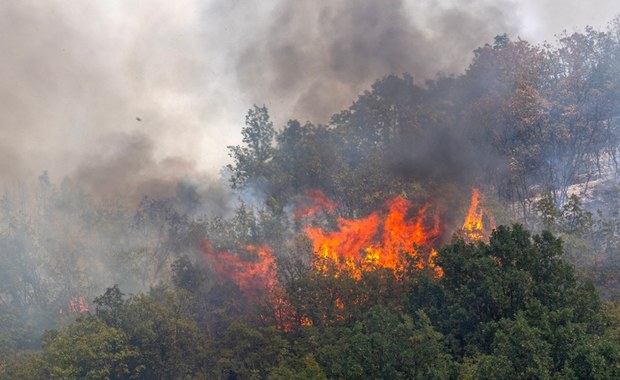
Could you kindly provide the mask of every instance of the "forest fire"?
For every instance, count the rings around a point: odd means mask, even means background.
[[[461,237],[468,242],[476,242],[487,238],[490,234],[491,230],[495,228],[495,224],[493,216],[485,209],[480,204],[480,192],[478,188],[473,188],[471,202],[461,230]],[[486,216],[487,223],[484,223],[484,217]]]
[[[435,248],[441,233],[439,212],[428,203],[417,210],[401,195],[387,201],[384,207],[361,219],[337,218],[337,229],[330,231],[309,224],[319,216],[333,213],[337,207],[320,190],[307,193],[307,202],[298,204],[294,217],[308,224],[303,231],[310,240],[313,253],[312,266],[318,273],[336,276],[347,275],[357,280],[362,278],[363,273],[383,268],[392,271],[398,278],[399,270],[412,263],[419,269],[430,268],[438,278],[443,276],[443,270],[433,262],[437,252]],[[241,247],[235,252],[214,249],[211,241],[202,241],[201,248],[206,258],[213,263],[214,270],[234,283],[247,300],[264,302],[271,307],[275,320],[282,331],[290,331],[295,323],[302,325],[312,325],[312,321],[302,314],[300,321],[294,322],[297,314],[285,295],[284,289],[278,281],[278,270],[273,250],[268,246],[258,246],[250,245]],[[470,242],[481,240],[489,236],[487,225],[493,226],[493,218],[480,204],[480,191],[474,188],[469,208],[462,227],[456,232],[456,236]],[[336,307],[342,306],[342,300],[337,299]]]
[[[277,285],[276,275],[277,271],[275,260],[271,248],[264,246],[259,247],[250,245],[242,248],[248,257],[246,260],[241,259],[239,255],[225,251],[218,251],[213,249],[211,242],[207,241],[203,241],[201,245],[202,250],[206,257],[212,260],[215,270],[218,274],[226,276],[237,285],[242,293],[249,299],[255,299],[264,292],[272,291]]]
[[[303,230],[310,240],[314,256],[312,262],[315,270],[326,273],[333,269],[336,276],[346,273],[356,279],[360,279],[363,273],[381,268],[390,269],[396,273],[406,264],[408,259],[412,259],[418,269],[432,268],[438,277],[442,275],[441,268],[436,266],[433,260],[437,253],[434,249],[441,232],[439,214],[428,204],[414,211],[411,202],[400,195],[386,202],[385,208],[374,212],[365,218],[357,219],[337,218],[337,230],[327,231],[320,227],[307,225]],[[204,241],[201,246],[206,258],[212,261],[216,272],[230,279],[248,299],[256,299],[261,295],[271,296],[278,286],[276,261],[272,249],[267,246],[246,246],[239,249],[240,254],[215,250],[210,241]],[[469,208],[462,227],[456,234],[470,243],[487,238],[494,225],[493,218],[480,204],[480,191],[474,187]],[[318,189],[307,194],[309,202],[299,205],[294,215],[296,219],[301,218],[308,218],[319,212],[331,213],[336,210],[336,204],[331,201]]]
[[[311,216],[320,211],[333,212],[338,206],[332,201],[327,198],[321,190],[317,189],[313,189],[306,193],[307,201],[298,203],[293,217],[297,220]]]
[[[308,227],[304,230],[311,241],[315,255],[314,265],[317,270],[324,271],[331,266],[335,266],[337,274],[345,272],[359,279],[364,271],[368,271],[378,268],[385,268],[395,270],[405,264],[406,254],[414,255],[419,268],[434,267],[431,257],[432,251],[425,257],[417,256],[423,253],[422,248],[430,249],[440,233],[439,217],[431,213],[430,205],[426,205],[414,213],[413,217],[407,217],[411,210],[411,203],[399,195],[386,203],[387,211],[377,211],[365,218],[355,220],[339,218],[337,222],[338,230],[329,232],[317,227]]]
[[[210,241],[203,241],[201,247],[203,252],[214,264],[214,268],[217,273],[226,277],[238,286],[243,295],[251,302],[264,301],[271,307],[274,317],[282,331],[290,331],[292,327],[291,321],[294,311],[284,295],[284,291],[277,281],[277,268],[274,256],[271,248],[266,246],[246,246],[239,249],[248,257],[244,260],[232,252],[214,250]]]
[[[5,2],[4,49],[5,94],[0,207],[0,379],[104,378],[131,379],[367,379],[568,377],[620,379],[620,161],[620,16],[613,0],[588,3],[551,1],[542,8],[533,0],[514,1],[515,7],[492,1],[240,1],[224,7],[213,1],[159,2],[152,7],[119,1],[93,9],[92,2]],[[41,44],[41,36],[53,36],[63,44]],[[590,26],[577,30],[586,18]]]
[[[61,308],[59,310],[59,315],[65,316],[65,311],[69,315],[77,315],[87,313],[90,311],[89,308],[88,303],[85,296],[81,295],[77,295],[70,298],[67,303],[67,309]]]

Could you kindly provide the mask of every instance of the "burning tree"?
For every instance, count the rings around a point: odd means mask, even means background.
[[[355,278],[360,278],[362,271],[369,271],[378,268],[386,268],[395,271],[401,268],[404,263],[404,254],[418,255],[417,247],[431,247],[439,236],[440,230],[438,215],[428,214],[431,205],[426,205],[416,212],[412,218],[407,217],[411,207],[411,203],[402,197],[397,197],[386,202],[386,210],[374,212],[367,217],[355,220],[339,218],[337,222],[337,231],[325,231],[318,227],[306,227],[305,231],[312,243],[315,254],[314,263],[315,269],[320,271],[325,270],[327,264],[333,264],[339,272],[348,272]],[[418,257],[418,264],[420,268],[427,266],[434,267],[431,257]]]
[[[382,271],[397,279],[414,263],[415,269],[431,271],[437,277],[442,276],[442,270],[435,262],[442,229],[438,208],[428,203],[417,209],[405,197],[397,196],[387,201],[383,207],[367,216],[358,219],[336,218],[334,229],[318,225],[322,219],[333,214],[338,210],[338,206],[317,189],[307,193],[307,200],[297,203],[297,208],[293,215],[302,225],[301,229],[309,241],[312,255],[310,277],[319,276],[311,281],[331,277],[351,280],[350,286],[375,272]],[[287,331],[298,325],[324,323],[328,320],[347,319],[350,315],[342,311],[352,303],[362,305],[363,301],[341,289],[327,291],[332,294],[328,303],[333,310],[311,317],[304,312],[305,306],[293,300],[285,293],[287,285],[281,281],[278,271],[277,259],[272,248],[266,245],[240,245],[234,250],[216,250],[211,241],[204,241],[201,245],[204,256],[213,266],[214,271],[234,284],[248,301],[265,305],[270,309],[280,329]],[[472,200],[463,227],[460,231],[463,238],[471,242],[481,240],[489,236],[488,225],[483,223],[483,215],[492,221],[492,217],[479,205],[480,191],[473,188]],[[324,304],[319,309],[326,309]],[[334,312],[333,318],[328,316]]]
[[[481,195],[479,189],[473,187],[471,201],[463,224],[461,228],[455,232],[455,237],[458,239],[462,239],[470,243],[488,239],[491,233],[492,229],[495,229],[495,224],[493,215],[480,205],[480,201]]]

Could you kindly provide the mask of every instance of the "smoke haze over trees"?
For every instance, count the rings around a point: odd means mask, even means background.
[[[133,2],[107,5],[7,4],[0,6],[6,21],[8,58],[0,64],[18,75],[0,74],[4,95],[0,177],[4,186],[0,204],[0,358],[0,375],[9,378],[315,378],[478,377],[491,374],[506,378],[561,376],[568,378],[616,377],[620,357],[617,271],[620,267],[619,170],[620,18],[605,26],[561,33],[547,43],[530,43],[518,34],[542,28],[525,15],[537,6],[513,1],[417,5],[404,1],[270,2],[184,2],[152,8]],[[373,257],[377,235],[386,235],[395,215],[431,234],[425,247],[408,240],[406,266],[380,267]],[[358,254],[363,262],[345,261],[346,272],[318,250],[309,231],[348,233],[365,220],[373,227],[366,232],[373,246]],[[458,235],[473,186],[482,190],[484,207],[493,211],[498,228],[488,243],[467,244]],[[230,74],[214,80],[224,67]]]
[[[3,103],[0,133],[2,137],[0,179],[6,183],[29,181],[47,169],[55,179],[67,176],[86,181],[97,175],[84,176],[84,171],[111,170],[107,162],[115,159],[114,152],[99,153],[103,140],[126,146],[143,140],[136,159],[150,178],[167,179],[170,160],[175,163],[175,179],[203,171],[216,175],[227,162],[226,146],[238,144],[244,113],[252,103],[268,105],[278,128],[290,118],[326,123],[331,115],[349,106],[352,100],[378,78],[391,74],[411,73],[419,83],[439,72],[460,74],[468,66],[474,49],[502,32],[541,42],[566,28],[570,32],[588,24],[602,27],[616,11],[614,1],[594,1],[587,6],[577,1],[506,1],[440,2],[378,1],[273,1],[266,4],[261,1],[182,0],[173,4],[165,1],[115,1],[72,4],[55,0],[42,3],[35,1],[8,2],[1,5],[4,60],[0,64]],[[135,182],[129,194],[150,189],[146,180]],[[168,186],[166,196],[174,195]]]

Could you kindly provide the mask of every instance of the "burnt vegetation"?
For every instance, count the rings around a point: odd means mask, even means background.
[[[229,147],[231,162],[222,172],[232,195],[188,181],[179,184],[175,197],[164,199],[145,198],[134,208],[92,196],[69,178],[56,185],[45,172],[33,186],[18,186],[5,192],[0,203],[0,376],[7,379],[329,379],[398,378],[443,379],[620,378],[620,310],[617,301],[620,260],[620,186],[620,19],[615,19],[604,32],[589,28],[579,33],[561,35],[554,43],[537,46],[502,35],[478,49],[467,71],[459,76],[440,76],[421,85],[408,74],[381,77],[347,109],[334,115],[326,125],[291,120],[279,129],[272,124],[267,107],[254,106],[247,114],[242,144]],[[369,240],[386,233],[391,222],[374,221],[374,215],[388,215],[386,200],[403,199],[414,210],[428,210],[419,223],[434,226],[432,239],[420,239],[425,245],[400,246],[403,260],[383,267],[375,243],[354,262],[332,258],[310,239],[307,228],[344,231],[363,219],[374,223]],[[459,229],[474,185],[485,194],[485,206],[498,226],[487,239],[468,241]],[[408,210],[401,219],[413,221],[417,211]]]

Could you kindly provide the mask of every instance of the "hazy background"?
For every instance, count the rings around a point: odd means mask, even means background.
[[[226,145],[238,144],[246,111],[253,103],[266,104],[278,127],[290,118],[326,122],[333,113],[349,106],[358,94],[378,78],[387,74],[409,72],[420,82],[440,72],[460,74],[473,57],[472,51],[502,33],[536,43],[553,39],[556,32],[582,30],[586,24],[602,29],[620,10],[615,1],[539,0],[466,1],[332,0],[265,1],[251,0],[178,0],[174,1],[110,0],[105,1],[25,0],[0,2],[0,185],[9,186],[33,179],[46,169],[55,181],[67,175],[92,192],[113,196],[148,194],[167,195],[174,191],[174,182],[183,177],[215,176],[228,160]]]

